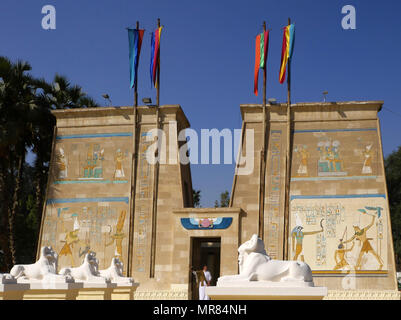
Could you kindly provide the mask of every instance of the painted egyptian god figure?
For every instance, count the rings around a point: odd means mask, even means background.
[[[239,266],[239,275],[234,275],[219,277],[217,286],[223,286],[231,283],[247,281],[265,281],[267,286],[270,284],[275,283],[285,282],[294,286],[314,286],[310,267],[305,262],[288,261],[274,260],[269,257],[265,250],[263,241],[255,233],[250,240],[241,245],[238,249],[239,254],[238,258]]]

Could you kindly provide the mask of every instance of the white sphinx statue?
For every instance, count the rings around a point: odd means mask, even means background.
[[[132,278],[128,277],[124,277],[123,272],[123,264],[119,258],[112,258],[111,264],[109,268],[104,270],[99,270],[100,276],[101,276],[107,279],[109,279],[113,282],[119,284],[131,284],[134,282]]]
[[[265,250],[263,240],[254,234],[251,239],[242,244],[238,249],[239,275],[235,275],[223,276],[218,279],[217,286],[235,286],[236,283],[244,286],[246,282],[250,285],[275,286],[310,287],[314,287],[311,269],[305,262],[274,260],[267,255]]]
[[[21,283],[28,282],[52,282],[71,283],[75,281],[69,273],[62,275],[57,274],[57,270],[58,256],[56,252],[51,247],[45,246],[41,248],[40,254],[40,258],[33,264],[21,265],[14,265],[9,274],[16,279]]]
[[[85,255],[84,261],[81,266],[73,268],[64,268],[60,270],[60,275],[66,275],[70,274],[75,280],[80,282],[85,281],[83,282],[100,283],[109,283],[111,279],[107,279],[101,276],[98,270],[98,260],[95,252],[90,252]]]

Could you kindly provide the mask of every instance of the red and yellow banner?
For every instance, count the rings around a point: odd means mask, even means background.
[[[160,28],[156,29],[154,33],[152,33],[151,38],[151,56],[150,71],[151,81],[154,86],[157,87],[156,71],[159,66],[160,59],[159,54],[160,50],[160,46],[161,32],[163,27],[158,27]]]
[[[295,31],[295,27],[292,23],[284,28],[283,40],[282,47],[281,60],[279,78],[279,82],[282,84],[285,80],[286,68],[288,63],[291,59],[293,51],[294,41]]]

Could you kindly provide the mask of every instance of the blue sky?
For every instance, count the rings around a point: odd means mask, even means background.
[[[401,2],[396,0],[374,1],[370,0],[326,1],[309,0],[187,1],[150,1],[95,0],[77,1],[2,0],[0,4],[0,53],[14,60],[21,59],[31,62],[34,75],[51,80],[56,72],[65,75],[74,83],[81,85],[88,94],[104,106],[103,93],[108,93],[114,105],[131,105],[133,100],[129,84],[127,26],[134,26],[137,19],[146,30],[139,69],[139,100],[150,96],[155,102],[155,90],[150,87],[149,72],[150,46],[150,32],[156,28],[156,21],[159,17],[164,27],[161,46],[161,104],[181,104],[194,130],[200,132],[200,128],[241,128],[240,103],[261,103],[261,97],[253,96],[254,38],[261,31],[262,21],[266,20],[271,33],[268,61],[268,97],[274,97],[280,102],[286,102],[286,86],[278,84],[282,31],[289,16],[296,25],[296,41],[292,67],[292,102],[321,101],[323,91],[328,90],[327,101],[362,100],[384,100],[384,108],[380,114],[384,153],[388,154],[400,145],[401,127],[401,111],[398,106],[401,96],[400,20]],[[192,165],[193,187],[202,191],[202,206],[212,206],[221,191],[231,190],[234,165]],[[46,3],[56,7],[56,30],[43,30],[41,9]],[[349,3],[356,8],[356,30],[343,30],[341,8]]]

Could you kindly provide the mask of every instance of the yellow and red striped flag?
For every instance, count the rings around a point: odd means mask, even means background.
[[[290,61],[292,57],[294,44],[295,32],[295,28],[294,24],[291,24],[284,27],[283,41],[282,46],[281,60],[279,78],[279,82],[282,84],[285,80],[286,69],[288,61]]]

